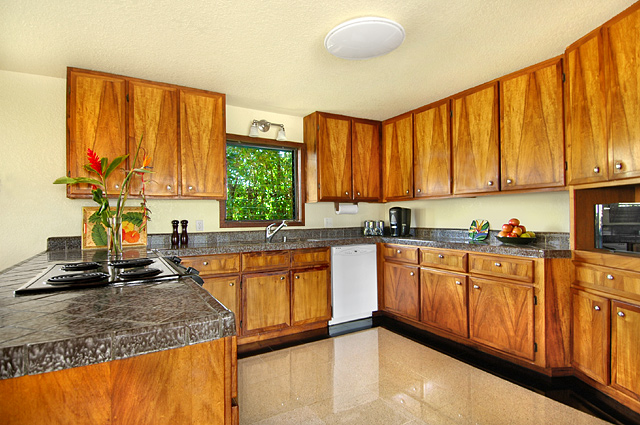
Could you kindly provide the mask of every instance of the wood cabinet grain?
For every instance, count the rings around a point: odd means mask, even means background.
[[[515,280],[525,282],[533,282],[534,278],[534,261],[530,259],[502,256],[486,255],[471,253],[469,256],[469,273],[474,274],[506,278],[510,280]]]
[[[237,334],[240,334],[241,306],[241,298],[240,285],[241,281],[240,276],[236,274],[214,277],[203,277],[204,282],[203,287],[205,289],[222,304],[227,308],[234,313],[236,320],[236,330]]]
[[[525,69],[499,79],[500,89],[500,115],[501,129],[500,133],[501,191],[509,190],[564,186],[565,178],[563,92],[563,76],[562,59],[558,57]]]
[[[241,253],[242,261],[242,272],[250,272],[263,270],[288,269],[290,265],[290,251],[261,251],[257,252]]]
[[[612,358],[611,371],[611,383],[613,387],[636,400],[640,400],[640,369],[639,365],[640,353],[640,347],[638,343],[640,340],[640,306],[613,300],[611,308],[611,354]]]
[[[353,193],[353,200],[358,201],[365,201],[376,202],[380,201],[382,193],[381,182],[381,151],[380,122],[376,121],[352,118],[352,171]]]
[[[344,117],[330,116],[326,114],[319,114],[318,121],[318,174],[319,196],[320,201],[350,200],[353,196],[352,185],[351,142],[351,119]]]
[[[327,266],[318,268],[303,270],[292,270],[291,275],[291,304],[292,318],[291,322],[294,326],[323,321],[327,321],[331,319],[331,281],[330,270]]]
[[[452,271],[463,272],[467,272],[468,254],[467,252],[456,250],[450,250],[434,248],[420,248],[420,266],[432,267]]]
[[[462,337],[468,337],[467,292],[467,276],[420,268],[420,279],[421,321]]]
[[[396,313],[402,316],[416,320],[420,319],[419,312],[420,305],[419,294],[419,267],[385,262],[383,268],[384,289],[383,292],[383,304],[386,310]]]
[[[413,199],[413,116],[410,112],[382,122],[382,175],[383,201]]]
[[[274,272],[255,274],[247,274],[242,276],[242,300],[243,334],[246,335],[285,328],[291,326],[289,271],[283,272]]]
[[[452,113],[453,179],[453,194],[462,194],[486,192],[496,192],[500,190],[499,177],[499,133],[498,82],[492,82],[464,92],[452,98]]]

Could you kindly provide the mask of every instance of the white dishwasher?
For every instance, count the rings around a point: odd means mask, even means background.
[[[378,309],[377,285],[376,248],[375,243],[365,245],[355,245],[331,247],[331,268],[333,316],[328,324],[333,325],[365,318],[371,318],[372,312]]]

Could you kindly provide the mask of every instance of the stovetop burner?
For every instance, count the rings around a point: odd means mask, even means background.
[[[109,274],[101,272],[91,272],[87,273],[78,273],[62,275],[58,275],[48,278],[47,282],[52,285],[56,285],[75,284],[73,285],[101,282],[108,283],[107,279],[109,276]]]
[[[138,259],[115,260],[109,262],[109,265],[118,268],[126,268],[143,267],[154,263],[154,259],[144,258],[136,258]]]
[[[153,268],[138,268],[134,269],[128,270],[119,273],[119,277],[126,280],[131,280],[135,279],[146,278],[156,276],[163,272],[159,269]]]
[[[61,267],[61,270],[66,271],[81,271],[94,270],[99,268],[100,264],[96,262],[82,262],[80,263],[74,263],[66,264]]]

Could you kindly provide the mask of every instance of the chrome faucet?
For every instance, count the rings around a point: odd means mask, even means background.
[[[280,231],[283,227],[287,227],[286,220],[283,220],[281,224],[272,231],[272,228],[278,223],[273,223],[266,227],[265,239],[268,243],[272,241],[272,239],[278,231]]]

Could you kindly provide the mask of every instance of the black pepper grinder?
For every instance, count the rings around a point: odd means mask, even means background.
[[[181,223],[182,227],[182,231],[180,239],[180,242],[182,246],[187,246],[188,244],[188,238],[187,229],[188,221],[186,220],[182,220]]]
[[[176,247],[179,245],[180,241],[180,236],[178,232],[178,228],[179,222],[178,220],[172,220],[173,231],[172,234],[171,239],[171,243],[172,247]]]

